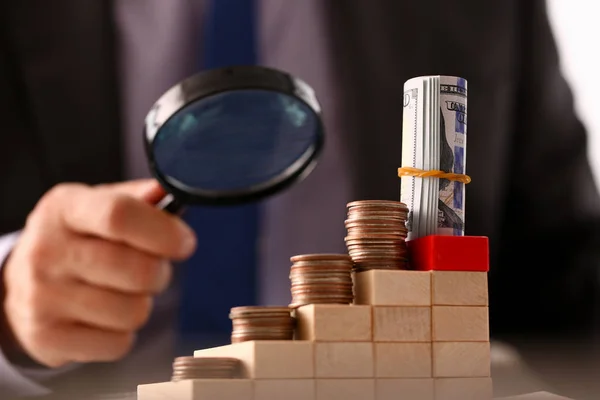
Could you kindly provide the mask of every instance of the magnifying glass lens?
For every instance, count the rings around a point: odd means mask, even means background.
[[[286,175],[286,170],[295,171],[298,163],[306,163],[306,157],[312,155],[320,127],[318,118],[308,105],[294,97],[274,91],[253,89],[241,90],[237,89],[202,98],[186,106],[166,121],[157,134],[152,145],[156,167],[170,184],[192,192],[201,192],[205,195],[241,192],[271,185]]]

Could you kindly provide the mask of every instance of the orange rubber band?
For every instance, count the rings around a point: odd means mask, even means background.
[[[401,177],[405,176],[422,177],[420,178],[429,177],[434,177],[442,179],[447,179],[453,181],[458,181],[467,184],[471,182],[471,178],[467,175],[463,174],[449,173],[439,170],[435,170],[425,171],[420,169],[409,167],[403,167],[398,169],[398,176]]]

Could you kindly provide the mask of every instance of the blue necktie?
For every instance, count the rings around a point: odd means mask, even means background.
[[[181,351],[189,354],[190,350],[230,343],[231,325],[229,313],[231,307],[256,304],[256,287],[258,211],[257,204],[231,207],[193,207],[187,210],[183,217],[198,234],[198,247],[196,253],[182,267],[182,291],[179,323]],[[205,29],[202,33],[203,51],[200,69],[210,69],[238,65],[256,65],[255,24],[255,6],[253,0],[211,0],[208,5]]]

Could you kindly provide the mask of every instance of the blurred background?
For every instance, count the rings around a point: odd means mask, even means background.
[[[590,134],[590,157],[596,173],[596,181],[600,183],[600,81],[597,76],[600,69],[600,58],[590,49],[597,48],[600,37],[600,24],[597,19],[600,8],[600,2],[585,0],[548,0],[550,18],[554,28],[556,39],[562,59],[562,67],[567,79],[570,83],[575,95],[576,106],[579,116],[586,126]]]

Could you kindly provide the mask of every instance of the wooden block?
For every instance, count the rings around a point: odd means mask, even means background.
[[[376,342],[430,342],[432,338],[431,333],[431,307],[405,307],[375,306],[373,309],[373,340]]]
[[[399,270],[371,270],[369,271],[359,272],[354,274],[354,280],[355,304],[375,305],[384,306],[427,306],[431,305],[431,272]]]
[[[435,387],[435,400],[492,400],[493,396],[493,388],[492,379],[488,377],[482,377],[478,378],[436,378],[434,383]]]
[[[375,384],[376,400],[434,400],[434,383],[432,378],[420,378],[416,379],[377,379]]]
[[[432,341],[447,341],[451,342],[464,341],[490,341],[489,326],[489,318],[488,307],[480,306],[432,306]]]
[[[281,341],[249,341],[194,351],[194,357],[232,357],[240,359],[242,364],[241,372],[243,378],[261,379],[314,378],[314,348],[312,342],[284,340]]]
[[[433,375],[435,378],[472,377],[490,377],[491,371],[490,342],[433,342]]]
[[[254,400],[273,400],[277,399],[294,400],[315,400],[315,379],[261,379],[254,382]]]
[[[489,306],[488,295],[488,272],[448,271],[432,271],[432,305],[456,305],[485,306]]]
[[[433,270],[442,271],[468,271],[489,272],[489,241],[487,237],[481,236],[461,236],[439,235],[429,235],[419,238],[410,240],[406,242],[408,250],[410,269],[414,270],[427,271]]]
[[[316,379],[316,400],[333,400],[337,399],[344,400],[375,400],[375,379]]]
[[[315,376],[318,378],[374,378],[374,352],[372,343],[350,342],[317,342],[315,345]]]
[[[352,341],[372,341],[371,306],[361,305],[321,304],[302,306],[295,310],[295,314],[297,323],[296,334],[296,340],[325,341],[349,342]]]
[[[375,359],[375,378],[425,378],[432,377],[432,352],[431,343],[374,343]]]
[[[201,379],[199,380],[187,380],[175,382],[166,382],[138,385],[137,390],[137,400],[163,400],[167,399],[188,400],[253,400],[253,384],[251,380],[241,379]]]

